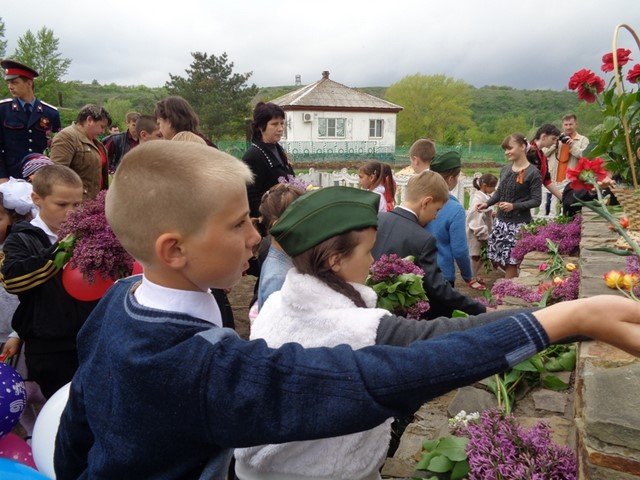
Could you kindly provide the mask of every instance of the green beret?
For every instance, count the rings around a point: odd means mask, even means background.
[[[460,153],[456,151],[451,151],[436,155],[431,162],[430,167],[431,170],[437,172],[443,172],[457,168],[462,166],[461,157]]]
[[[294,257],[309,249],[334,236],[354,230],[377,226],[378,221],[377,217],[380,198],[379,194],[355,188],[338,186],[325,188],[307,193],[294,201],[285,211],[270,231],[272,236],[289,256]]]

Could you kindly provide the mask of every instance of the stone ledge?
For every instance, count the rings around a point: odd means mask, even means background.
[[[612,346],[597,341],[581,342],[578,352],[575,389],[576,422],[580,475],[580,479],[607,480],[640,480],[640,360]],[[606,222],[591,212],[585,212],[583,219],[580,264],[581,268],[580,298],[603,294],[622,294],[606,287],[601,276],[608,270],[625,268],[625,258],[605,252],[587,250],[593,247],[612,246],[618,236],[609,230]]]

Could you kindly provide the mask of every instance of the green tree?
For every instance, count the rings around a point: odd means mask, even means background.
[[[5,25],[4,21],[1,16],[0,19],[0,58],[4,58],[6,51],[7,42],[8,41],[4,40],[5,36]]]
[[[123,131],[126,129],[125,121],[125,117],[128,112],[133,111],[132,103],[128,100],[116,98],[110,98],[104,103],[104,107],[110,115],[114,124],[120,127],[120,130]]]
[[[535,127],[531,132],[532,128],[527,123],[526,119],[520,115],[515,116],[511,115],[504,116],[496,121],[494,134],[491,139],[491,143],[497,144],[501,144],[505,137],[513,133],[522,133],[528,138],[532,138],[535,131]]]
[[[405,108],[398,114],[397,139],[398,144],[409,144],[421,137],[429,137],[442,142],[446,134],[447,139],[460,139],[464,137],[463,132],[474,126],[472,119],[470,86],[462,81],[457,80],[441,75],[425,76],[418,73],[404,78],[387,89],[385,96],[387,100],[397,104]]]
[[[34,34],[29,30],[17,40],[17,47],[13,55],[14,59],[32,67],[40,73],[36,83],[38,97],[53,104],[59,104],[59,98],[68,93],[70,87],[62,82],[61,78],[66,74],[71,63],[70,59],[63,57],[59,50],[59,41],[54,35],[53,30],[43,27]]]
[[[215,139],[243,136],[245,129],[245,118],[249,116],[251,111],[250,103],[252,98],[257,94],[258,88],[253,84],[248,87],[247,82],[253,72],[241,74],[233,72],[234,63],[229,61],[226,52],[219,56],[193,51],[192,56],[194,60],[186,71],[187,77],[170,74],[170,81],[166,83],[166,88],[170,94],[182,96],[191,104],[199,116],[202,130],[206,134],[210,134]]]

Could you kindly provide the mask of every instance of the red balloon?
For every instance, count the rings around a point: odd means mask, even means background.
[[[0,439],[0,458],[3,458],[15,461],[35,469],[37,468],[34,461],[31,447],[21,438],[13,433],[10,433]]]
[[[111,278],[105,279],[99,275],[95,275],[92,285],[85,278],[79,269],[71,267],[69,263],[63,268],[62,279],[63,285],[68,294],[76,299],[82,301],[92,301],[100,299],[113,284],[114,282]]]
[[[133,263],[131,275],[138,275],[143,273],[143,268],[141,264],[137,261],[134,260],[134,263]]]

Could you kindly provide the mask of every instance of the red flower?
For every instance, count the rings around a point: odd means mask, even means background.
[[[571,188],[574,190],[589,190],[593,187],[595,183],[603,180],[607,177],[607,172],[603,167],[604,159],[598,158],[591,160],[584,157],[579,159],[576,169],[568,169],[566,173],[566,178],[570,180]]]
[[[600,93],[604,90],[605,84],[604,80],[593,72],[587,69],[582,69],[572,75],[569,81],[568,86],[570,90],[577,90],[579,98],[591,103],[596,102],[596,94]]]
[[[618,61],[618,66],[619,68],[625,65],[630,59],[631,50],[626,49],[618,48],[616,52]],[[609,72],[613,71],[614,67],[613,60],[613,55],[610,51],[602,57],[603,64],[601,68],[603,72]]]
[[[638,83],[640,80],[640,64],[635,64],[630,70],[626,78],[631,83]]]

